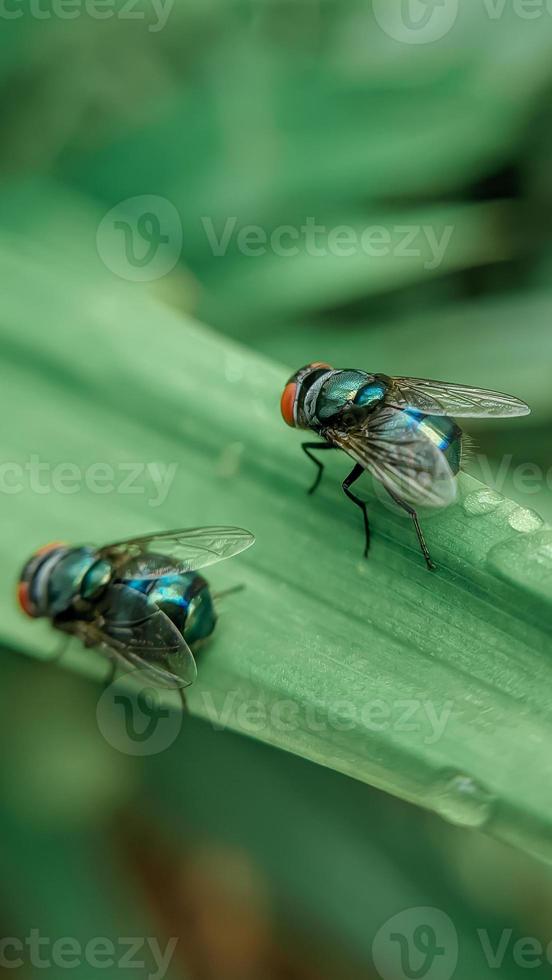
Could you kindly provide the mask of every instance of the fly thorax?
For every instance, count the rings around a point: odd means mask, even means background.
[[[103,593],[111,581],[114,573],[112,564],[108,560],[100,558],[93,563],[87,570],[82,578],[80,590],[80,598],[85,604],[96,602]]]
[[[72,548],[62,557],[50,574],[47,591],[48,615],[55,616],[62,614],[81,600],[81,588],[88,571],[97,563],[97,554],[96,549],[89,547]]]
[[[315,410],[316,416],[320,423],[327,426],[338,423],[345,426],[355,425],[372,412],[383,402],[388,386],[384,377],[372,375],[353,370],[334,371],[331,377],[325,379],[318,392]]]

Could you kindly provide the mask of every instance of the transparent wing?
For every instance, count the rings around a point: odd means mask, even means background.
[[[181,573],[194,571],[238,554],[252,545],[255,540],[254,535],[243,529],[230,526],[214,526],[208,527],[176,530],[150,534],[104,546],[99,551],[100,556],[108,558],[120,571],[120,577],[127,581],[139,577],[146,580],[158,578],[163,572],[163,566],[158,560],[160,555],[170,558],[171,562],[166,571]],[[148,561],[148,554],[152,556],[151,565]]]
[[[358,426],[348,431],[325,430],[325,435],[367,469],[386,487],[402,500],[414,507],[445,507],[453,503],[456,497],[456,482],[445,455],[422,431],[416,429],[414,419],[403,411],[392,407],[387,407],[370,416]]]
[[[136,666],[148,674],[154,684],[161,687],[182,688],[189,686],[195,681],[197,674],[196,663],[192,652],[181,634],[164,612],[147,596],[122,584],[116,584],[109,587],[93,621],[77,621],[66,628],[86,645],[103,647]]]
[[[423,379],[398,377],[392,379],[393,385],[387,399],[389,404],[396,403],[399,407],[408,406],[428,414],[478,418],[489,417],[512,417],[530,414],[530,408],[522,401],[513,396],[495,391]]]
[[[182,635],[166,614],[146,595],[123,584],[115,584],[109,587],[98,608],[102,621],[101,630],[104,635],[122,646],[124,655],[130,655],[129,659],[139,660],[158,670],[161,676],[168,671],[177,675],[183,686],[188,686],[196,680],[197,672],[194,656]]]

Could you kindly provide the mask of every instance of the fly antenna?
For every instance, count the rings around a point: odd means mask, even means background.
[[[227,596],[244,590],[245,586],[241,584],[236,585],[221,591],[212,593],[213,600],[217,602],[221,599]]]

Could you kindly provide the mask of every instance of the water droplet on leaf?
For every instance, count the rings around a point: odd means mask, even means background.
[[[469,775],[459,772],[455,773],[450,771],[442,774],[434,786],[431,796],[432,802],[437,812],[443,817],[451,822],[464,827],[481,828],[487,824],[492,816],[495,800],[492,794]]]
[[[504,500],[503,495],[490,488],[485,487],[469,494],[465,499],[462,504],[464,512],[469,516],[481,516],[495,511]]]
[[[516,507],[508,517],[508,523],[513,529],[521,533],[528,533],[539,529],[544,525],[544,521],[537,512],[528,508]]]

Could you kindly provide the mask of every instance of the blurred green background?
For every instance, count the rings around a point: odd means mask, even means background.
[[[64,368],[24,341],[41,330],[38,300],[29,332],[10,291],[15,280],[30,311],[35,281],[46,275],[58,310],[90,309],[109,319],[111,299],[103,283],[155,299],[293,370],[311,359],[391,373],[434,377],[508,390],[532,404],[528,419],[473,425],[474,445],[468,467],[472,474],[552,521],[551,385],[552,15],[546,6],[473,0],[468,6],[349,0],[169,0],[165,3],[4,0],[0,8],[0,255],[3,277],[6,386],[19,386],[16,363],[32,362],[55,387],[28,394],[30,429],[49,440],[48,402],[65,384]],[[552,874],[547,866],[329,770],[188,718],[168,749],[137,759],[109,744],[96,726],[97,687],[76,674],[14,654],[4,636],[0,686],[2,746],[0,935],[26,938],[34,928],[50,940],[135,937],[179,938],[166,976],[210,980],[299,980],[419,976],[447,980],[455,969],[448,954],[423,972],[422,940],[410,963],[374,961],[373,942],[381,926],[404,909],[430,907],[446,911],[458,933],[461,955],[457,976],[496,976],[489,958],[507,935],[500,977],[525,975],[514,944],[526,935],[545,945],[552,940]],[[46,534],[66,517],[67,497],[55,494],[24,518],[4,493],[2,512],[7,541]],[[11,546],[2,552],[6,604],[22,558]],[[64,975],[61,967],[34,965],[26,952],[20,976]],[[80,979],[96,976],[100,968],[83,961],[64,970]],[[7,397],[2,403],[7,446],[17,431]],[[79,358],[79,337],[64,336],[63,356]],[[119,962],[102,968],[103,976],[137,975]],[[532,974],[548,976],[551,962],[535,953]],[[116,324],[132,358],[132,321]],[[148,955],[140,975],[156,975]],[[239,443],[222,462],[231,470]],[[96,410],[110,416],[109,394]]]

